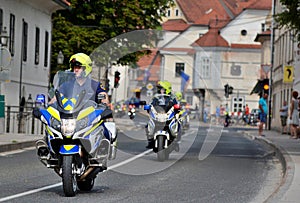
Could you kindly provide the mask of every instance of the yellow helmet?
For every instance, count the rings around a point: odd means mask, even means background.
[[[86,77],[91,73],[92,69],[92,62],[91,58],[87,55],[83,53],[76,53],[70,57],[69,63],[70,65],[70,69],[73,71],[74,66],[79,66],[83,68],[85,70],[83,71],[84,75],[82,76]]]
[[[175,95],[177,100],[180,101],[182,100],[182,93],[180,92],[176,92]]]
[[[170,94],[172,90],[172,86],[170,82],[166,81],[159,81],[157,84],[158,93],[160,93],[161,88],[165,89],[165,94],[169,95]]]

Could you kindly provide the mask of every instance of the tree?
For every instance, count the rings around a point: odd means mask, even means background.
[[[283,11],[275,16],[276,21],[279,23],[280,27],[282,27],[286,26],[287,28],[295,31],[296,36],[298,36],[298,42],[300,39],[300,35],[298,35],[300,30],[300,2],[296,0],[280,0],[281,3],[285,9],[283,9]]]
[[[67,64],[67,59],[73,54],[77,52],[83,52],[89,54],[102,44],[107,41],[122,34],[137,30],[148,30],[159,29],[162,18],[166,14],[166,10],[173,4],[173,0],[88,0],[69,0],[71,4],[71,10],[60,10],[53,14],[52,59],[52,65],[56,64],[57,53],[61,50],[66,58],[65,64]],[[105,54],[102,49],[96,54],[107,60],[97,62],[107,66],[106,62],[111,60],[111,54],[116,54],[116,57],[112,57],[116,59],[115,63],[126,64],[133,63],[137,61],[141,55],[148,54],[150,50],[143,50],[124,56],[119,53],[126,51],[126,41],[123,36],[114,41],[109,43],[109,48],[114,47],[116,48]],[[142,42],[135,40],[136,46],[142,44],[148,45],[151,48],[154,36],[150,36]],[[56,72],[57,67],[52,67],[51,74]],[[122,56],[120,59],[117,56]]]

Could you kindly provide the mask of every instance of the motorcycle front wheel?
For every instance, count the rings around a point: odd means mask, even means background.
[[[162,162],[169,158],[169,153],[168,155],[167,149],[164,149],[165,139],[167,139],[163,136],[158,136],[157,140],[158,142],[157,157],[159,162],[160,161]]]
[[[62,171],[62,176],[63,188],[65,196],[70,197],[72,197],[76,195],[77,189],[77,182],[75,174],[73,172],[74,167],[75,167],[73,163],[73,156],[63,156]]]

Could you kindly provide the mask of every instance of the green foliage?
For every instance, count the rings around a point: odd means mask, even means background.
[[[142,37],[133,39],[134,43],[128,43],[125,39],[126,35],[119,37],[122,34],[137,30],[152,30],[160,27],[161,18],[166,15],[166,10],[173,4],[173,0],[69,0],[72,8],[69,10],[60,10],[53,14],[52,53],[52,69],[51,74],[55,73],[58,67],[56,67],[57,54],[61,50],[65,57],[64,64],[67,64],[70,56],[75,53],[79,52],[83,52],[87,54],[92,54],[100,60],[97,60],[98,65],[106,65],[111,59],[116,63],[127,64],[134,63],[138,60],[140,56],[149,53],[149,50],[139,50],[132,54],[123,55],[129,51],[127,47],[145,45],[149,47],[153,46],[153,36],[146,34],[149,38]],[[110,42],[113,37],[118,37],[118,41]],[[96,51],[94,50],[101,45],[102,49]],[[106,46],[102,43],[110,41]]]
[[[285,27],[287,28],[295,31],[296,35],[298,35],[298,41],[300,40],[298,34],[300,30],[300,2],[296,0],[280,0],[281,4],[284,5],[285,9],[280,13],[275,16],[276,21],[279,23],[280,27]]]

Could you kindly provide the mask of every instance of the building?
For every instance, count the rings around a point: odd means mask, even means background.
[[[59,9],[63,9],[68,8],[69,4],[66,0],[44,0],[42,4],[40,0],[0,0],[0,25],[2,30],[6,27],[9,37],[8,49],[11,55],[11,60],[7,70],[1,71],[1,94],[5,96],[6,105],[19,106],[22,97],[27,99],[30,93],[34,99],[37,93],[42,93],[47,95],[49,81],[49,77],[51,48],[51,36],[52,28],[51,17],[52,13]]]
[[[199,105],[202,109],[206,106],[212,115],[219,104],[228,104],[230,111],[236,114],[242,111],[244,105],[247,103],[250,108],[257,108],[258,95],[250,95],[251,90],[260,77],[261,63],[261,44],[254,41],[257,34],[266,31],[265,21],[271,10],[272,3],[271,0],[239,0],[235,1],[223,0],[213,0],[209,1],[201,0],[177,0],[175,7],[168,10],[168,17],[162,25],[164,30],[169,31],[165,36],[164,40],[169,41],[160,50],[162,61],[161,79],[173,80],[173,88],[176,92],[180,90],[181,78],[179,72],[182,70],[193,77],[185,93],[185,97],[192,106]],[[224,95],[224,85],[228,84],[234,88],[232,93],[227,99]]]
[[[290,103],[292,92],[294,90],[300,91],[300,70],[299,57],[297,54],[298,47],[298,43],[295,39],[294,32],[283,27],[283,28],[278,27],[273,18],[273,28],[274,38],[273,42],[274,56],[273,58],[274,64],[272,68],[272,81],[271,116],[272,114],[271,125],[272,129],[281,130],[281,125],[279,109],[282,107],[283,101]],[[280,13],[285,7],[281,5],[280,0],[275,0],[273,7],[275,14]],[[287,67],[292,67],[294,73],[291,78],[293,80],[285,80],[284,73]]]

